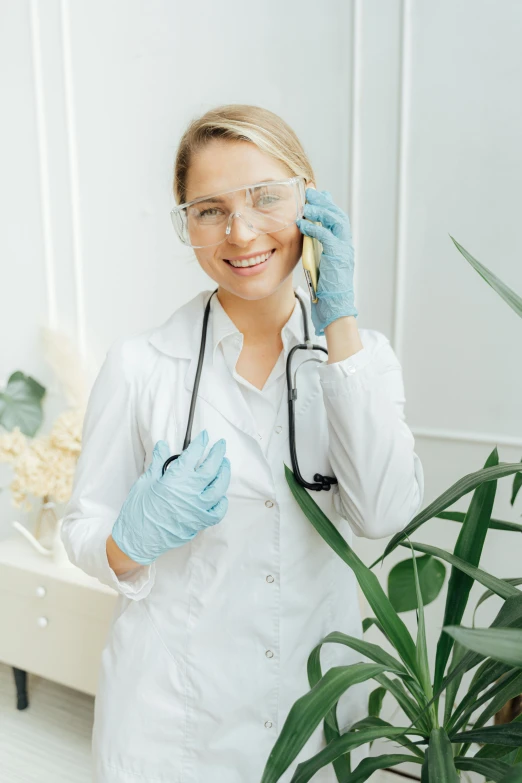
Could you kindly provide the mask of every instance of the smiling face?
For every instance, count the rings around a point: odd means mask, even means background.
[[[195,248],[194,252],[201,267],[221,288],[242,299],[255,300],[265,298],[276,292],[291,275],[301,256],[303,236],[295,222],[282,230],[269,234],[257,234],[249,229],[243,219],[235,217],[232,221],[230,234],[221,244],[205,248]],[[189,168],[186,185],[186,202],[206,195],[226,191],[244,185],[270,180],[281,180],[295,176],[284,164],[265,153],[251,142],[219,139],[212,139],[194,155]],[[238,260],[245,256],[261,256],[271,253],[267,261],[258,266],[236,271],[225,259]]]

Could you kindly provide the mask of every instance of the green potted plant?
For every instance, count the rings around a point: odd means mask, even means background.
[[[484,725],[508,702],[522,693],[522,592],[518,588],[522,578],[499,579],[478,567],[487,532],[491,528],[522,533],[522,525],[491,518],[498,479],[514,475],[512,505],[522,484],[522,463],[501,463],[495,447],[482,469],[464,476],[431,503],[388,542],[383,554],[369,568],[361,561],[306,490],[295,480],[293,472],[285,465],[286,479],[296,500],[315,529],[353,571],[374,615],[363,622],[363,632],[375,624],[395,653],[391,654],[376,644],[335,631],[324,637],[309,655],[307,669],[310,690],[293,704],[267,762],[260,783],[276,783],[288,768],[322,720],[327,747],[297,767],[291,783],[306,783],[322,768],[332,763],[339,783],[363,783],[378,769],[391,768],[404,762],[417,762],[422,783],[456,783],[464,771],[474,772],[499,783],[522,783],[522,715],[503,725]],[[377,685],[370,695],[368,716],[351,726],[348,732],[340,734],[336,716],[337,701],[352,684],[373,678]],[[444,580],[445,563],[451,566],[442,631],[438,643],[433,677],[429,670],[423,605],[437,596]],[[436,517],[451,519],[462,525],[453,552],[411,541],[410,536],[422,525]],[[479,603],[496,594],[504,602],[488,628],[465,627],[460,624],[475,580],[486,588]],[[332,668],[322,674],[319,655],[323,644],[346,644],[370,661]],[[458,250],[500,296],[522,317],[522,299],[510,289],[452,238]],[[371,569],[399,546],[410,548],[413,556],[391,573],[388,596]],[[383,738],[397,743],[397,751],[363,759],[352,771],[350,753],[355,747]],[[379,717],[383,694],[389,693],[399,704],[407,718],[404,726],[394,726]],[[398,613],[406,608],[417,608],[417,632],[415,640]],[[447,510],[469,492],[473,492],[467,513]],[[457,694],[464,674],[475,669],[467,694],[459,700]],[[414,585],[414,606],[402,600]],[[472,744],[482,745],[477,753],[468,755]],[[439,706],[443,695],[444,709]]]

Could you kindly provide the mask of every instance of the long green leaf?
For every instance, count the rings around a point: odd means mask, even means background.
[[[475,607],[473,614],[472,625],[475,626],[475,620],[476,612],[479,606],[486,600],[490,597],[494,595],[493,591],[487,589],[480,597]],[[522,578],[506,578],[501,581],[503,581],[514,586],[522,584]]]
[[[435,728],[431,731],[429,746],[428,774],[430,783],[459,783],[459,778],[455,767],[451,743],[444,729],[442,728]]]
[[[522,747],[518,749],[518,754],[517,751],[513,751],[513,747],[500,744],[484,744],[475,755],[474,758],[502,758],[509,763],[519,763],[522,759],[517,759],[515,762],[509,760],[514,752],[515,758],[522,751]],[[515,723],[522,723],[522,714],[520,714],[511,722],[511,726]]]
[[[374,678],[378,683],[388,690],[398,703],[406,715],[412,723],[412,727],[416,725],[424,734],[424,736],[429,736],[430,728],[424,708],[419,716],[418,704],[413,701],[406,692],[402,681],[388,678],[385,674],[381,674]]]
[[[522,473],[517,473],[514,477],[512,492],[510,500],[510,504],[513,506],[515,502],[517,496],[519,492],[522,487]]]
[[[451,506],[458,500],[484,482],[491,481],[522,471],[522,463],[501,463],[500,465],[490,468],[477,471],[466,475],[460,479],[418,514],[414,518],[403,530],[394,535],[386,547],[384,553],[369,567],[372,568],[380,562],[398,546],[405,538],[409,536],[423,524]]]
[[[393,608],[377,578],[355,553],[311,496],[297,481],[293,473],[285,463],[285,474],[292,493],[306,516],[320,535],[326,542],[353,571],[362,590],[371,607],[397,652],[411,673],[415,676],[416,658],[416,651],[414,642],[405,624]]]
[[[400,613],[418,608],[412,559],[408,558],[395,564],[388,574],[388,596],[396,611]],[[424,607],[435,600],[439,594],[444,582],[446,570],[443,564],[438,560],[428,555],[423,555],[415,559],[416,562]]]
[[[473,679],[467,692],[450,716],[445,716],[445,722],[444,727],[449,734],[460,729],[466,723],[473,712],[495,695],[495,690],[502,688],[507,678],[512,675],[517,676],[519,670],[515,668],[509,667],[505,664],[492,661],[488,658],[486,662],[495,667],[502,667],[503,670],[499,677],[491,678],[491,666],[486,667],[486,677],[481,676]],[[486,690],[487,686],[483,686],[483,679],[487,679],[487,684],[493,684],[490,689]],[[456,644],[460,649],[465,650],[460,645]],[[480,697],[479,694],[484,690],[485,691]]]
[[[444,716],[444,727],[448,732],[448,724],[451,718],[453,707],[463,675],[463,671],[459,676],[454,677],[449,683],[446,689]],[[452,655],[451,665],[448,672],[452,673],[467,652],[466,648],[463,647],[457,643],[455,643]]]
[[[500,781],[499,783],[522,783],[522,765],[518,764],[517,766],[512,767]]]
[[[496,492],[497,482],[491,481],[477,487],[473,494],[465,520],[461,528],[454,550],[454,555],[472,566],[478,567],[488,529]],[[462,619],[474,578],[453,565],[451,572],[447,592],[443,625],[459,625]],[[434,688],[436,691],[442,681],[453,643],[453,638],[446,634],[441,634],[437,646],[434,680]],[[498,465],[498,452],[495,447],[484,464],[484,470]]]
[[[503,673],[490,689],[486,691],[478,698],[472,698],[475,689],[470,690],[452,716],[451,720],[445,728],[451,734],[462,729],[466,724],[471,715],[481,706],[491,700],[491,702],[474,722],[474,729],[483,726],[506,702],[522,693],[522,673],[519,669],[513,668]]]
[[[405,678],[410,677],[402,664],[396,659],[377,645],[340,632],[332,632],[322,639],[313,649],[308,657],[307,670],[309,684],[312,689],[321,679],[323,675],[320,658],[320,652],[323,644],[330,643],[342,644],[359,652],[382,666],[387,670]],[[333,710],[325,717],[325,721],[330,725],[333,730],[337,731],[336,718]]]
[[[522,533],[522,525],[515,523],[492,518],[489,520],[489,528],[511,532]],[[449,512],[442,512],[436,515],[436,517],[453,521],[460,523],[463,523],[466,516],[465,512],[451,511]],[[515,480],[520,479],[522,483],[522,473],[517,473],[515,476]]]
[[[522,318],[522,299],[489,269],[476,259],[450,235],[451,238],[458,250],[471,265],[480,275],[513,310]]]
[[[522,723],[516,723],[512,722],[506,724],[490,726],[458,733],[451,737],[451,742],[468,742],[480,744],[496,744],[519,748],[522,744]]]
[[[382,738],[393,739],[404,733],[405,729],[391,726],[378,726],[380,727],[369,728],[355,732],[347,732],[329,744],[314,756],[298,765],[292,779],[292,783],[308,783],[316,773],[342,755],[366,743]]]
[[[508,598],[502,606],[491,624],[489,628],[522,628],[522,594]],[[434,699],[438,699],[442,693],[454,679],[478,665],[483,660],[485,656],[479,653],[468,651],[451,672],[446,676],[439,689],[434,695]],[[407,715],[415,726],[421,726],[420,722],[424,717],[427,709],[431,706],[429,702],[414,719],[407,713]],[[490,661],[485,661],[483,666],[488,667],[493,663]],[[497,676],[500,676],[503,672],[501,666]],[[486,677],[485,671],[482,676]],[[491,674],[493,680],[495,675]],[[484,687],[490,682],[488,680]],[[472,683],[474,685],[475,677]]]
[[[483,726],[498,712],[502,709],[507,702],[519,696],[522,692],[522,670],[515,670],[510,677],[506,672],[498,686],[503,683],[503,687],[499,687],[498,692],[492,688],[488,693],[493,696],[491,702],[475,720],[475,729]]]
[[[351,754],[349,751],[336,758],[333,762],[333,768],[338,781],[345,780],[351,772]],[[338,739],[341,735],[335,714],[335,709],[334,707],[335,725],[335,729],[328,725],[325,718],[323,729],[326,743],[329,744]]]
[[[326,636],[314,647],[309,656],[307,665],[308,671],[308,676],[310,687],[314,686],[322,676],[320,662],[320,652],[323,644],[330,643],[342,644],[360,653],[375,662],[385,667],[389,671],[397,674],[403,677],[409,677],[409,674],[401,662],[377,645],[355,637],[339,632],[331,632]]]
[[[368,710],[369,716],[375,717],[379,717],[381,711],[384,698],[386,691],[385,687],[380,686],[369,693]]]
[[[343,693],[351,686],[372,678],[383,672],[384,667],[374,664],[359,663],[347,666],[339,666],[330,668],[319,682],[307,693],[301,697],[293,704],[269,757],[260,783],[276,783],[293,761],[321,721]]]
[[[366,716],[366,717],[356,722],[350,727],[350,731],[368,728],[376,726],[391,726],[391,724],[378,717]],[[405,735],[400,735],[393,740],[397,742],[410,750],[416,755],[422,758],[424,754],[422,750],[417,746]],[[407,731],[411,734],[417,734],[423,737],[425,741],[427,741],[427,737],[424,732],[410,727]]]
[[[496,628],[472,629],[459,626],[445,626],[442,630],[450,634],[463,645],[476,652],[515,667],[522,668],[522,630],[513,628]]]
[[[483,745],[473,758],[491,758],[502,759],[509,764],[513,762],[509,760],[515,756],[517,752],[511,746],[497,745]]]
[[[425,756],[424,761],[422,765],[421,772],[421,783],[429,783],[429,745],[425,751]]]
[[[503,777],[509,770],[509,765],[502,761],[491,759],[478,759],[475,757],[458,756],[454,758],[455,768],[466,771],[475,772],[486,777],[486,781],[495,781],[495,783],[500,783]]]
[[[427,700],[432,699],[433,693],[429,668],[425,623],[424,608],[417,567],[416,559],[412,548],[412,558],[415,582],[415,587],[418,606],[417,615],[417,623],[418,627],[416,649],[417,647],[417,670],[419,674],[419,679]],[[435,704],[431,710],[431,718],[435,727],[437,724],[437,715],[435,709]]]
[[[500,579],[491,575],[484,571],[476,567],[469,564],[460,558],[446,551],[430,545],[415,542],[411,544],[415,550],[429,553],[446,561],[488,588],[504,599],[515,596],[522,595],[521,591]],[[409,546],[406,544],[401,544],[401,546]]]
[[[375,771],[395,766],[402,763],[411,762],[422,763],[422,760],[413,756],[397,754],[388,754],[384,755],[364,758],[359,764],[349,778],[342,783],[364,783]]]

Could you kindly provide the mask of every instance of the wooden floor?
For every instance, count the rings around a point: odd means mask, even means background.
[[[0,760],[1,780],[10,783],[91,783],[91,738],[94,704],[93,697],[41,678],[35,675],[28,675],[28,694],[30,705],[26,710],[17,710],[14,681],[11,669],[0,662]]]

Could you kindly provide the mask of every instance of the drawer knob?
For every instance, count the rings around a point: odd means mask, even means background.
[[[39,597],[44,597],[46,594],[46,588],[42,586],[38,586],[36,589],[36,595]]]
[[[48,618],[44,617],[41,617],[37,618],[37,625],[42,628],[46,627],[48,624]]]

